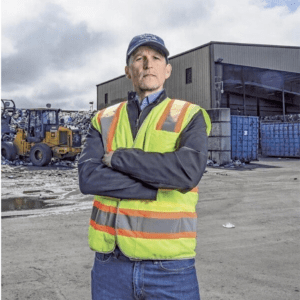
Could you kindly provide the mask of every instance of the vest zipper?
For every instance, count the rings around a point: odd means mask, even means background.
[[[157,106],[153,103],[151,103],[140,112],[136,121],[136,126],[137,132],[139,128],[138,129],[139,125],[139,122],[143,113],[145,112],[143,111],[149,110],[147,109]],[[150,109],[147,115],[147,118],[150,113],[152,109]]]
[[[138,117],[137,117],[135,125],[136,129],[136,133],[137,135],[139,123],[140,117],[142,113],[141,108],[140,110],[140,105],[138,101],[136,101],[136,105],[138,110]]]
[[[136,129],[137,133],[138,131],[139,127],[138,129],[139,125],[139,122],[142,112],[141,112],[138,117],[136,121]]]
[[[139,115],[137,120],[136,121],[136,133],[133,143],[133,148],[135,144],[135,142],[139,133],[139,122],[143,112],[142,110],[141,113]],[[149,112],[148,115],[147,114],[146,119],[149,115]]]

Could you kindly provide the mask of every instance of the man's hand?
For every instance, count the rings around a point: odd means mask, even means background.
[[[112,167],[111,164],[112,154],[113,156],[114,151],[111,151],[111,152],[104,154],[103,159],[102,158],[103,163],[107,165],[107,166],[111,168]]]

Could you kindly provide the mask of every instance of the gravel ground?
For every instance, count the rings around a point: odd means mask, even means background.
[[[299,274],[300,260],[299,242],[300,184],[300,159],[260,158],[260,161],[252,162],[248,165],[230,168],[208,167],[199,185],[200,193],[198,206],[197,255],[196,265],[202,300],[275,300],[279,299],[300,300]],[[88,247],[87,232],[92,203],[92,196],[84,196],[78,191],[77,168],[46,167],[48,168],[2,166],[1,174],[2,180],[2,299],[7,300],[28,299],[33,300],[90,299],[90,272],[93,261],[93,253]],[[230,229],[222,226],[229,222],[236,227]]]

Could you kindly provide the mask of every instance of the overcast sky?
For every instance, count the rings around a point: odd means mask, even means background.
[[[89,101],[96,101],[96,85],[103,82],[124,74],[125,54],[130,41],[136,34],[153,33],[163,38],[171,56],[213,41],[300,46],[300,0],[153,0],[149,1],[135,0],[25,0],[2,0],[1,14],[2,20],[1,55],[2,83],[1,98],[15,100],[18,108],[44,107],[49,102],[54,108],[71,109],[89,109]]]

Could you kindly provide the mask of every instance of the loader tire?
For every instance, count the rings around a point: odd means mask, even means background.
[[[2,142],[1,145],[1,155],[6,159],[10,161],[16,160],[15,159],[17,154],[17,150],[15,145],[11,142]]]
[[[52,156],[52,152],[49,146],[45,144],[41,143],[32,147],[30,153],[30,158],[33,165],[38,166],[44,166],[49,164],[51,160]]]

